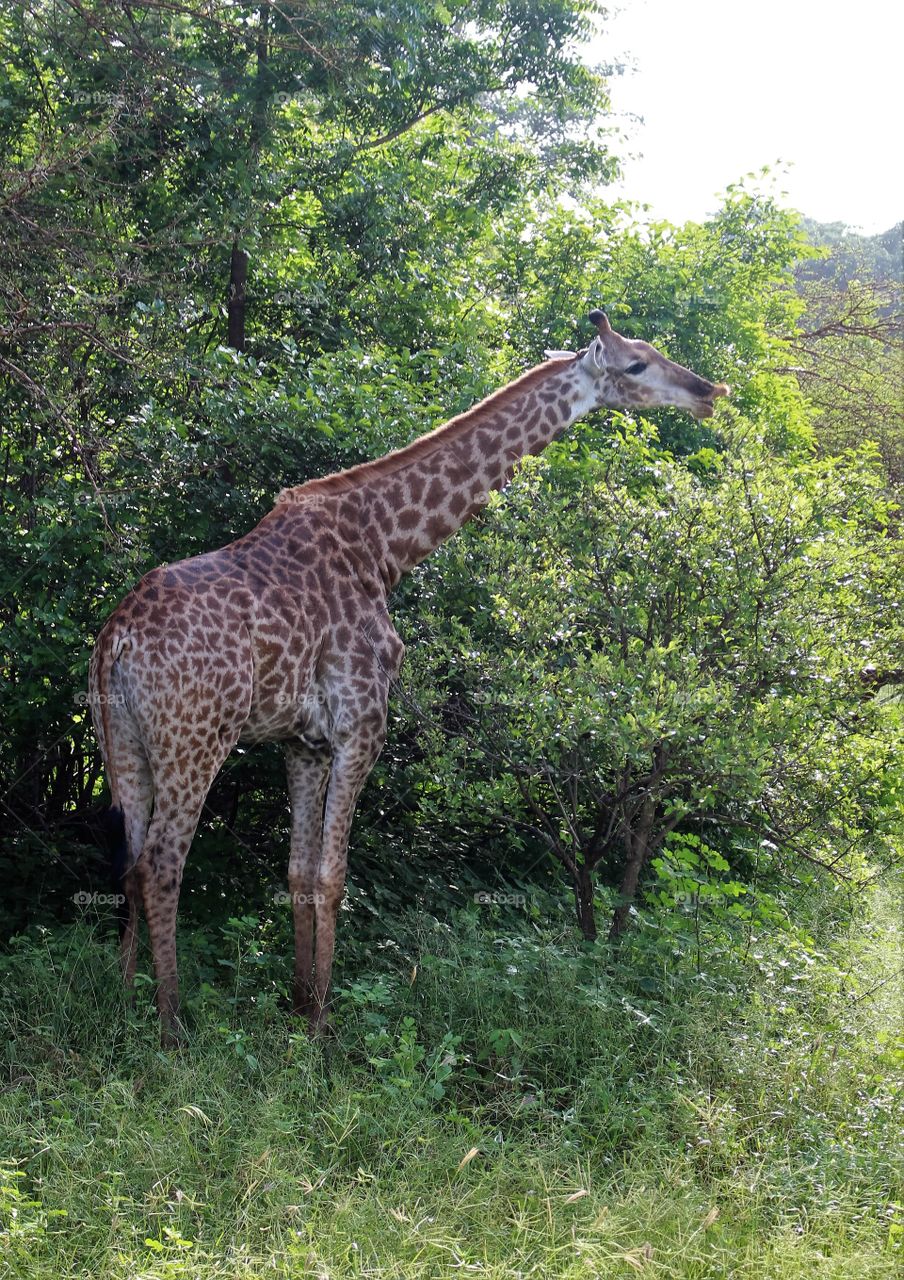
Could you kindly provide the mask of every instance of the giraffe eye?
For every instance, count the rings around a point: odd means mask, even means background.
[[[625,373],[632,376],[637,376],[644,372],[647,367],[647,363],[643,361],[637,361],[628,366],[625,370]]]

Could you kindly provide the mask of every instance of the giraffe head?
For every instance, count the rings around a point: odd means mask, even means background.
[[[698,419],[712,417],[715,399],[730,394],[726,384],[714,384],[668,359],[648,343],[624,337],[613,330],[604,312],[595,309],[588,318],[597,326],[598,334],[580,358],[583,367],[595,381],[598,407],[647,409],[668,406],[686,410]]]

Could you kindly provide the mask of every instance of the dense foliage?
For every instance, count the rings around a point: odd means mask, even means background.
[[[85,878],[79,862],[58,863],[60,822],[90,810],[97,793],[98,761],[84,712],[85,654],[103,616],[136,576],[156,563],[227,541],[260,517],[279,488],[383,448],[388,432],[408,438],[446,410],[450,390],[465,403],[480,385],[487,349],[471,342],[481,316],[468,316],[477,282],[468,249],[512,203],[603,177],[613,163],[585,122],[606,102],[603,81],[578,58],[577,42],[594,18],[594,5],[571,2],[380,6],[288,4],[125,7],[99,0],[76,6],[43,0],[0,13],[6,89],[0,107],[5,196],[0,209],[0,370],[3,374],[3,539],[9,550],[3,584],[3,662],[8,704],[1,764],[14,844],[6,870],[19,888],[47,867],[51,884],[72,890]]]
[[[91,638],[116,600],[148,567],[221,544],[252,526],[282,486],[381,452],[434,426],[554,347],[579,346],[587,304],[605,302],[616,326],[735,389],[715,426],[665,410],[653,425],[600,415],[519,477],[499,505],[403,585],[394,606],[411,654],[388,748],[365,794],[354,843],[352,895],[374,912],[494,876],[566,877],[589,937],[596,891],[620,934],[637,897],[663,908],[701,896],[739,918],[803,875],[831,874],[854,886],[895,853],[894,709],[871,695],[896,664],[894,549],[878,460],[840,430],[852,398],[813,410],[812,379],[833,377],[825,347],[811,344],[808,368],[797,365],[824,281],[794,217],[758,193],[735,187],[706,225],[639,227],[597,193],[616,164],[605,143],[605,78],[582,63],[579,46],[601,14],[584,0],[400,6],[214,3],[201,8],[34,1],[2,11],[6,87],[0,108],[5,194],[0,211],[0,354],[4,474],[2,659],[5,684],[3,910],[9,927],[71,911],[72,894],[101,880],[103,857],[91,830],[104,793],[84,699]],[[200,915],[261,903],[284,874],[287,816],[278,749],[235,754],[214,789],[186,883],[186,903]],[[888,415],[873,435],[890,462]],[[846,265],[832,287],[853,298]],[[879,307],[884,351],[894,334]]]
[[[904,1246],[901,1152],[901,602],[900,228],[872,241],[802,221],[753,187],[735,186],[704,225],[639,225],[604,193],[615,168],[604,68],[588,68],[583,41],[606,20],[597,0],[204,0],[22,0],[0,6],[0,662],[4,708],[0,759],[0,1133],[0,1271],[13,1277],[369,1277],[516,1276],[885,1280]],[[400,585],[391,607],[409,656],[391,705],[390,739],[359,803],[337,961],[335,1041],[311,1042],[285,1014],[293,948],[285,882],[289,817],[279,748],[234,752],[212,790],[181,889],[180,942],[189,1043],[183,1055],[160,1054],[145,951],[130,1006],[118,980],[103,833],[104,783],[86,706],[87,655],[105,616],[145,570],[228,542],[266,513],[279,489],[409,442],[556,349],[583,346],[588,308],[602,304],[616,327],[734,389],[712,420],[598,413],[525,467],[480,516]]]
[[[904,432],[902,426],[901,346],[904,335],[904,312],[902,308],[904,224],[899,224],[883,235],[867,238],[852,235],[843,226],[806,223],[808,234],[821,253],[797,265],[797,284],[806,309],[789,346],[795,372],[812,408],[818,440],[826,452],[839,452],[866,439],[876,442],[891,484],[900,492],[904,481]]]
[[[870,456],[788,465],[741,440],[750,424],[736,421],[721,453],[704,450],[682,465],[628,431],[598,443],[589,432],[535,465],[475,537],[461,537],[448,553],[443,583],[479,584],[451,617],[445,595],[430,644],[420,647],[425,702],[434,706],[438,730],[427,764],[427,781],[442,782],[431,818],[455,811],[469,827],[507,826],[527,844],[531,863],[544,845],[568,870],[585,936],[594,937],[592,872],[597,866],[621,891],[610,934],[622,932],[640,880],[654,857],[667,902],[724,903],[733,916],[749,920],[778,874],[806,877],[815,865],[849,879],[895,852],[889,789],[895,755],[881,706],[863,694],[863,666],[889,667],[895,644],[894,570],[883,557],[885,507]]]

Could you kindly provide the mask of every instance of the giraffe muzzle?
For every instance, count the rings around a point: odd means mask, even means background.
[[[723,397],[729,397],[731,388],[726,384],[715,384],[706,394],[699,399],[692,411],[693,416],[699,420],[712,417],[715,411],[715,399]]]

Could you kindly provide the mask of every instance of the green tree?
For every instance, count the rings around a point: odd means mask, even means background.
[[[810,223],[806,229],[821,252],[798,265],[795,282],[805,310],[796,329],[789,336],[787,370],[794,373],[811,406],[814,431],[821,450],[836,454],[870,439],[877,445],[891,485],[899,492],[904,484],[904,442],[901,368],[904,357],[904,324],[902,320],[902,225],[879,237],[858,237],[838,225],[826,227]]]
[[[461,822],[519,833],[527,847],[549,851],[568,872],[584,937],[595,938],[594,873],[617,891],[609,937],[622,934],[653,858],[662,858],[672,832],[709,850],[708,868],[725,898],[752,902],[768,870],[779,882],[813,868],[855,882],[873,856],[895,844],[888,788],[895,747],[879,706],[863,694],[863,665],[889,662],[895,637],[895,579],[884,531],[888,512],[872,455],[796,463],[740,443],[751,427],[740,419],[723,430],[733,441],[720,456],[707,450],[684,467],[629,428],[602,442],[588,431],[571,446],[533,464],[479,532],[451,544],[443,571],[445,583],[480,583],[457,618],[438,616],[420,694],[438,726],[425,767],[425,794]]]
[[[80,698],[92,636],[117,598],[152,565],[227,541],[255,523],[282,486],[339,467],[417,433],[445,414],[449,385],[465,397],[485,373],[471,251],[504,209],[554,185],[575,192],[613,167],[591,121],[606,106],[605,83],[581,58],[580,43],[601,12],[585,0],[433,4],[214,3],[197,6],[32,0],[0,8],[3,86],[0,104],[0,453],[3,459],[0,532],[5,546],[0,633],[7,730],[0,750],[11,884],[69,840],[59,823],[98,798],[99,760]],[[260,789],[279,764],[264,752],[259,767],[238,761],[226,785]],[[441,357],[418,365],[417,354],[443,346]]]

